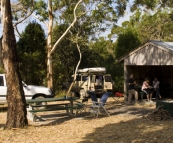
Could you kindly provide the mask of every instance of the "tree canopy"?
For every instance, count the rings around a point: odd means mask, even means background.
[[[150,40],[155,40],[172,41],[172,14],[171,7],[173,2],[166,0],[162,1],[154,0],[155,1],[134,0],[133,4],[130,8],[133,13],[129,21],[124,21],[121,26],[116,25],[119,17],[123,16],[125,12],[128,0],[119,1],[115,0],[106,1],[94,0],[82,0],[82,1],[76,10],[77,21],[68,32],[64,39],[58,44],[57,48],[53,54],[52,60],[53,66],[53,72],[56,85],[60,84],[69,77],[74,69],[79,58],[79,54],[75,42],[75,38],[80,39],[80,44],[82,55],[82,59],[79,68],[95,66],[104,66],[111,72],[116,66],[116,59],[127,53],[142,44]],[[62,0],[58,1],[54,0],[40,0],[30,1],[24,0],[17,6],[13,5],[13,13],[20,9],[14,17],[14,22],[18,23],[23,18],[29,15],[29,12],[32,12],[32,19],[35,18],[41,22],[48,26],[50,21],[49,16],[52,16],[52,29],[45,34],[47,36],[51,35],[53,39],[46,45],[47,49],[43,49],[42,53],[50,52],[51,47],[47,48],[48,44],[53,47],[57,40],[64,32],[72,22],[74,19],[73,11],[76,4],[80,0]],[[114,42],[99,36],[101,33],[109,30],[111,29],[110,39],[111,35],[117,35],[118,39]],[[39,72],[39,79],[43,79],[45,76],[45,71],[42,62],[42,64],[36,66],[41,66]],[[28,81],[40,84],[43,83],[44,80],[30,81],[28,76]],[[23,33],[19,43],[24,43],[22,42],[24,35]],[[23,53],[25,48],[19,50],[20,56],[22,51]],[[29,59],[29,53],[26,57],[22,61]],[[29,74],[27,71],[23,72],[21,70],[22,76],[25,73]],[[38,43],[38,46],[45,46],[43,41],[42,45]],[[51,14],[49,10],[50,5],[52,9]],[[45,54],[43,54],[45,59],[45,63],[47,59]],[[38,53],[33,52],[35,57]],[[23,64],[19,65],[22,69]],[[33,47],[31,41],[31,49]],[[49,40],[48,36],[46,40]],[[29,46],[25,47],[29,49]],[[121,75],[118,72],[117,75]],[[32,59],[38,61],[34,58]]]
[[[28,84],[43,85],[44,81],[46,78],[46,41],[44,31],[40,25],[41,24],[39,24],[35,22],[32,22],[28,24],[25,29],[23,33],[22,31],[21,37],[17,43],[17,48],[19,57],[20,69],[20,70],[23,80],[27,82]]]

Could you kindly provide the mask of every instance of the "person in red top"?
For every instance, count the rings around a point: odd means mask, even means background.
[[[152,102],[152,99],[151,101],[152,97],[152,92],[153,94],[152,88],[149,84],[149,80],[147,77],[143,83],[141,91],[142,90],[145,94],[146,92],[148,102]]]

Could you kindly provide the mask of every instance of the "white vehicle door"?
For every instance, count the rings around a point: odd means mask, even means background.
[[[94,92],[95,90],[95,82],[96,76],[94,75],[90,75],[90,85],[89,85]]]
[[[111,89],[112,91],[113,87],[112,82],[112,78],[110,74],[105,74],[104,77],[104,89]]]
[[[80,87],[84,89],[86,92],[88,88],[88,84],[89,80],[88,76],[83,75],[82,77],[81,75],[81,80]]]
[[[81,75],[76,75],[76,80],[73,86],[73,90],[76,92],[80,90],[81,80]]]
[[[4,76],[0,76],[0,102],[2,103],[6,103],[7,87],[6,84],[4,82]]]

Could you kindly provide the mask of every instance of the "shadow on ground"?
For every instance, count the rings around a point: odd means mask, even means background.
[[[52,125],[61,124],[66,121],[73,119],[78,119],[89,120],[96,119],[96,116],[90,115],[90,112],[89,112],[91,105],[91,103],[90,103],[86,105],[86,111],[81,113],[76,116],[78,117],[72,117],[68,116],[65,112],[60,113],[57,111],[39,115],[39,116],[41,120],[39,120],[36,122],[30,122],[29,121],[30,125],[38,126],[42,125],[43,126],[48,126]],[[153,110],[153,109],[142,106],[142,102],[140,106],[132,106],[134,105],[128,106],[123,103],[124,102],[116,101],[109,101],[109,102],[106,106],[107,111],[109,112],[111,116],[114,116],[122,114],[122,115],[124,114],[126,116],[130,115],[134,115],[136,117],[141,117],[147,114]],[[107,117],[107,116],[102,109],[101,112],[104,114],[99,114],[98,118],[103,118]],[[152,106],[154,106],[153,104]]]
[[[173,139],[172,133],[173,131],[173,127],[172,125],[173,121],[152,121],[142,118],[138,119],[135,119],[124,122],[123,121],[118,123],[104,125],[106,126],[102,127],[95,128],[93,133],[90,133],[86,135],[80,143],[87,143],[91,142],[98,143],[102,142],[103,143],[171,143]]]

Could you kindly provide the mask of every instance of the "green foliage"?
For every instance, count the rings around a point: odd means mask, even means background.
[[[115,69],[114,51],[111,40],[105,40],[104,38],[100,38],[95,41],[97,42],[92,42],[88,44],[84,44],[86,43],[85,41],[82,45],[82,41],[80,41],[80,49],[82,53],[82,59],[79,68],[96,67],[106,67],[108,73],[112,74],[113,78],[114,79],[119,70]],[[60,86],[63,82],[67,82],[70,78],[76,66],[79,59],[79,54],[77,50],[76,44],[72,41],[71,40],[71,34],[67,34],[65,38],[62,40],[53,56],[53,60],[54,78],[55,79],[54,84],[56,88],[60,88]],[[61,35],[65,29],[66,29],[67,25],[57,25],[54,29],[53,36],[54,34],[53,39],[55,39]],[[72,30],[71,30],[74,34],[77,26],[80,30],[77,32],[83,35],[84,38],[86,36],[87,30],[89,33],[89,29],[85,29],[84,27],[88,25],[85,23],[82,25],[78,25],[78,22]],[[86,32],[84,31],[82,30],[86,30]],[[122,70],[121,73],[122,75]]]
[[[57,50],[53,55],[53,73],[55,83],[54,87],[56,87],[66,80],[68,80],[69,74],[71,77],[71,71],[75,68],[77,63],[79,59],[79,54],[74,40],[78,33],[78,38],[82,53],[82,60],[80,66],[80,68],[95,66],[105,66],[110,72],[113,68],[114,62],[114,54],[113,47],[111,47],[112,43],[109,41],[104,40],[100,41],[100,39],[95,43],[89,44],[89,36],[93,40],[98,36],[97,34],[101,33],[101,32],[111,28],[114,23],[117,22],[117,18],[123,15],[126,9],[126,5],[129,0],[108,0],[104,1],[96,0],[84,0],[77,9],[77,13],[78,21],[58,46]],[[79,0],[62,0],[58,1],[56,0],[52,0],[52,7],[53,11],[52,15],[54,19],[53,23],[56,23],[52,37],[53,37],[53,45],[60,36],[61,36],[66,29],[73,20],[74,19],[73,12],[74,7]],[[41,21],[47,22],[48,16],[48,1],[40,0],[34,1],[34,11]],[[28,59],[30,58],[28,54],[28,49],[31,48],[30,43],[32,47],[32,42],[28,40],[30,44],[26,47],[23,55]],[[39,52],[31,51],[35,53],[30,54],[36,61],[36,57],[39,56]],[[28,5],[28,0],[24,0]],[[24,37],[29,37],[26,33]],[[25,58],[21,59],[22,61],[26,60]],[[21,38],[21,44],[23,42]],[[22,69],[23,64],[21,64]],[[27,70],[24,71],[27,72]]]
[[[118,35],[118,38],[116,42],[115,48],[115,52],[116,58],[118,58],[125,54],[126,54],[135,48],[136,48],[142,43],[144,43],[150,40],[157,40],[168,41],[172,41],[173,39],[172,34],[173,36],[172,30],[173,22],[171,18],[171,14],[169,10],[169,9],[162,10],[158,10],[158,11],[152,14],[148,12],[146,12],[142,14],[141,10],[138,9],[130,18],[130,21],[127,21],[123,22],[121,27],[115,25],[112,29],[112,34],[114,34]]]
[[[116,76],[114,82],[115,80],[115,89],[120,92],[123,93],[124,91],[124,76]]]
[[[149,40],[156,40],[167,41],[171,41],[173,40],[172,33],[173,20],[171,18],[171,13],[170,9],[159,10],[151,14],[151,12],[146,12],[142,14],[142,12],[138,9],[131,17],[126,27],[130,27],[134,29],[138,34],[138,38],[140,39],[141,43],[144,43],[148,41]]]
[[[19,63],[20,70],[22,77],[23,80],[30,84],[41,85],[43,85],[46,75],[46,44],[44,32],[40,25],[35,22],[31,22],[33,23],[29,23],[25,30],[22,34],[22,36],[17,44],[17,48],[19,57],[19,59],[20,65]]]
[[[64,97],[66,94],[66,92],[60,89],[59,89],[57,91],[56,89],[55,96],[56,97],[58,98],[59,97]]]
[[[132,29],[128,29],[122,34],[120,34],[117,40],[116,46],[115,48],[115,52],[116,58],[120,58],[122,56],[126,54],[135,48],[136,48],[141,44],[137,34],[136,32],[132,31]]]
[[[71,41],[71,37],[72,38],[70,33],[68,33],[64,39],[63,38],[60,44],[59,44],[57,49],[56,50],[53,55],[53,76],[55,80],[54,81],[54,85],[56,88],[60,88],[60,84],[61,86],[63,82],[67,82],[71,76],[75,67],[76,67],[77,63],[79,59],[79,54],[75,43],[73,42],[75,41]],[[67,24],[61,24],[63,25],[58,25],[54,27],[53,36],[53,43],[55,43],[57,38],[61,36],[68,26]],[[86,50],[86,46],[81,45],[81,50],[82,52]],[[72,28],[71,33],[75,31]]]
[[[172,8],[173,4],[173,1],[171,0],[134,0],[133,6],[131,7],[131,11],[132,11],[134,12],[137,8],[142,6],[143,7],[146,9],[154,10],[157,9],[168,7]]]
[[[146,42],[147,40],[152,39],[164,41],[171,41],[173,40],[172,33],[173,35],[172,30],[173,22],[170,17],[170,13],[169,12],[165,10],[166,11],[159,11],[152,15],[150,14],[144,14],[141,20],[143,21],[139,24],[139,28],[140,27],[138,31],[140,32],[140,36],[141,40]]]
[[[4,70],[1,66],[0,68],[0,74],[3,74],[4,72]]]
[[[133,11],[137,9],[134,9],[138,7],[136,6],[142,5],[140,6],[144,6],[148,9],[154,9],[157,4],[158,4],[158,0],[134,0],[134,4],[131,9]]]
[[[36,15],[40,15],[41,16],[41,20],[47,20],[48,18],[47,4],[46,4],[44,0],[38,0],[37,2],[36,0],[34,7],[36,14]]]
[[[100,66],[108,66],[106,67],[108,70],[108,67],[112,66],[109,64],[114,62],[113,51],[113,49],[111,41],[108,40],[107,42],[103,37],[100,38],[95,42],[90,43],[90,50],[92,51],[92,55],[90,56],[90,60],[93,61],[89,64],[91,65]]]

